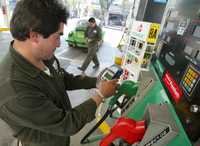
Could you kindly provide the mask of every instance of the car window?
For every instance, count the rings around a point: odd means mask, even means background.
[[[79,20],[77,23],[77,27],[81,26],[82,27],[86,27],[88,25],[88,21],[86,20]]]

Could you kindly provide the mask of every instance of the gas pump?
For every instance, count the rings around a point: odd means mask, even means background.
[[[153,106],[161,106],[159,110],[163,112],[154,117],[166,117],[166,112],[161,105],[166,105],[168,112],[168,116],[172,124],[167,124],[172,126],[155,133],[154,129],[159,129],[157,124],[153,125],[156,127],[150,129],[151,123],[146,125],[147,130],[144,137],[138,145],[164,146],[162,145],[171,146],[178,146],[176,145],[186,146],[199,145],[200,131],[200,92],[200,51],[199,47],[200,37],[200,1],[196,0],[186,1],[188,0],[181,0],[175,1],[169,0],[167,6],[162,24],[162,32],[159,37],[158,47],[160,48],[160,52],[152,59],[149,72],[142,73],[139,81],[138,94],[133,101],[130,100],[128,104],[124,107],[122,115],[136,120],[143,120],[147,121],[144,115],[146,114],[143,109]],[[144,139],[153,135],[155,135],[148,140],[150,142],[143,142]],[[159,122],[162,125],[166,124],[166,119]],[[162,140],[167,140],[162,144]],[[148,131],[150,135],[146,135]],[[153,119],[153,113],[151,119]]]
[[[166,10],[162,24],[162,31],[159,37],[158,49],[160,47],[160,52],[153,56],[149,65],[148,71],[141,71],[138,77],[137,88],[135,85],[136,92],[132,92],[131,87],[131,94],[126,102],[122,104],[121,109],[120,117],[107,136],[103,138],[99,145],[104,146],[112,145],[116,139],[121,139],[120,146],[180,146],[199,146],[200,144],[200,119],[200,51],[199,47],[200,41],[200,8],[199,10],[200,0],[176,0],[178,1],[169,0],[167,5]],[[117,93],[122,93],[111,100],[110,105],[117,105],[118,98],[123,94],[130,91],[130,90],[126,90],[127,86],[134,86],[134,84],[130,85],[125,83],[125,87],[122,83],[121,90]],[[127,75],[125,69],[122,73],[128,76],[125,81],[131,82],[131,76]],[[136,69],[128,65],[126,69],[133,71]]]
[[[189,139],[192,143],[197,141],[200,136],[200,116],[198,112],[200,103],[200,83],[199,79],[200,73],[200,51],[199,47],[200,39],[200,13],[199,9],[200,1],[196,0],[187,1],[185,0],[181,0],[174,3],[175,4],[169,3],[166,12],[167,16],[163,24],[163,32],[160,36],[160,40],[159,45],[162,48],[158,56],[158,61],[162,66],[164,70],[168,70],[174,80],[182,91],[182,95],[178,103],[173,103],[174,108]],[[175,97],[168,93],[169,97]]]
[[[200,51],[199,47],[200,41],[200,8],[199,10],[200,0],[181,0],[175,1],[169,0],[167,6],[163,21],[161,25],[162,27],[162,32],[159,37],[158,49],[160,47],[160,52],[152,58],[151,64],[148,72],[142,72],[138,80],[138,92],[133,101],[131,100],[126,104],[122,110],[122,116],[130,118],[138,121],[145,120],[146,126],[146,131],[143,138],[136,144],[143,146],[175,146],[179,145],[184,146],[200,145],[200,122],[200,113],[199,115],[200,107]],[[157,124],[152,124],[144,115],[147,113],[143,110],[155,105],[160,107],[158,111],[164,111],[159,113],[150,114],[149,118]],[[160,116],[159,124],[169,126],[168,128],[161,128],[162,130],[155,131],[155,129],[159,129],[159,125],[154,118]],[[168,118],[165,119],[167,112]]]

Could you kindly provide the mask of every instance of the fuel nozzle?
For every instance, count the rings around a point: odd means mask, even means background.
[[[114,145],[112,142],[116,141],[114,140],[120,138],[122,139],[129,144],[133,144],[137,142],[141,141],[144,135],[146,130],[145,125],[145,121],[135,121],[134,119],[122,117],[116,121],[116,123],[111,129],[110,133],[105,137],[104,137],[100,143],[100,146],[110,146],[111,144]]]
[[[138,84],[130,80],[125,80],[119,87],[117,90],[117,92],[115,96],[113,97],[112,98],[109,103],[110,106],[112,107],[116,104],[118,99],[123,95],[125,95],[126,98],[130,98],[136,95],[138,88]]]

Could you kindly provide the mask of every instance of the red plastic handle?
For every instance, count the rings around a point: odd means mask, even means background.
[[[145,121],[136,121],[132,119],[128,118],[121,117],[123,118],[119,118],[114,126],[112,127],[111,132],[111,133],[106,136],[100,143],[100,146],[109,146],[114,140],[118,138],[122,138],[125,141],[130,144],[134,144],[134,143],[139,141],[143,138],[145,131]]]

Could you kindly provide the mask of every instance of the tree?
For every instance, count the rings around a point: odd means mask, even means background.
[[[100,6],[101,6],[102,16],[103,17],[102,20],[105,24],[106,21],[108,16],[108,12],[110,7],[114,0],[99,0]]]
[[[71,14],[74,15],[79,15],[80,14],[81,8],[80,7],[81,3],[84,3],[84,0],[63,0],[68,7],[70,11]]]
[[[122,12],[126,17],[128,15],[130,8],[131,4],[129,0],[123,0],[122,3]]]

